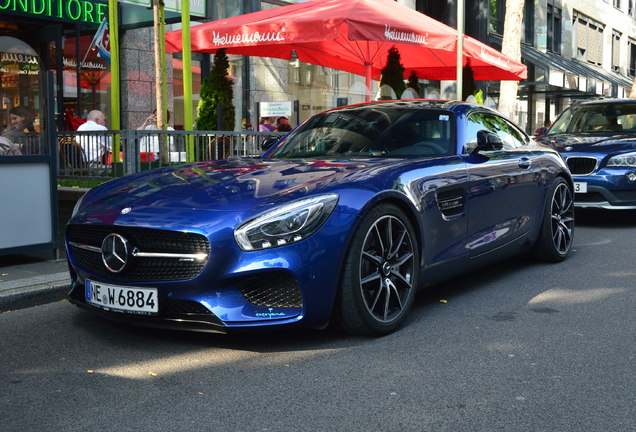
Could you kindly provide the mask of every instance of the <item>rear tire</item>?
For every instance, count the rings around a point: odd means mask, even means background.
[[[575,221],[574,220],[574,209],[573,192],[569,183],[563,177],[557,177],[548,192],[546,206],[539,236],[534,251],[535,257],[540,260],[550,262],[561,262],[566,258],[570,251],[572,245],[573,239]]]
[[[356,231],[345,258],[336,307],[336,319],[341,328],[350,333],[371,336],[381,336],[395,331],[403,322],[412,304],[417,286],[419,263],[418,247],[414,231],[407,217],[402,210],[392,204],[383,204],[374,208],[365,216]]]

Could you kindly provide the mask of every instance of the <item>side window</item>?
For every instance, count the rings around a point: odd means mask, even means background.
[[[519,148],[523,146],[527,145],[524,135],[518,128],[511,123],[504,119],[500,117],[501,123],[499,124],[501,128],[499,132],[497,132],[501,137],[504,143],[504,149],[512,149]]]
[[[477,132],[480,130],[486,130],[497,134],[503,140],[503,148],[509,150],[521,147],[528,144],[524,134],[515,126],[504,118],[488,112],[478,112],[470,115],[468,119],[466,133],[466,151],[471,152],[477,144]]]
[[[473,114],[468,117],[468,120],[466,125],[465,136],[465,141],[466,141],[464,145],[465,153],[470,153],[476,148],[477,144],[477,133],[481,130],[490,130],[482,121],[481,114]]]

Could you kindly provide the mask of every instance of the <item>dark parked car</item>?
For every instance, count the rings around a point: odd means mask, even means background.
[[[575,104],[564,111],[545,135],[537,140],[558,149],[574,177],[575,193],[575,205],[579,207],[614,209],[636,209],[636,100],[606,99]]]
[[[556,151],[532,142],[524,132],[494,111],[465,103],[436,101],[387,101],[339,108],[315,115],[268,150],[261,158],[221,160],[160,169],[114,180],[89,191],[78,203],[65,232],[73,285],[69,301],[105,316],[139,324],[201,330],[224,331],[261,327],[306,326],[322,328],[332,321],[353,334],[386,335],[402,324],[418,289],[514,254],[532,252],[545,261],[563,261],[571,249],[574,225],[571,175]]]

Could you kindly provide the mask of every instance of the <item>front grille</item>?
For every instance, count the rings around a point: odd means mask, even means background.
[[[593,173],[596,168],[597,164],[597,159],[594,157],[567,157],[567,163],[568,167],[573,175],[585,175]]]
[[[127,239],[131,248],[137,248],[140,252],[149,253],[178,254],[204,254],[209,255],[210,247],[207,238],[199,234],[144,228],[85,224],[87,225],[68,225],[66,232],[66,237],[69,242],[100,248],[105,237],[112,233],[119,234]],[[194,260],[166,257],[129,257],[129,262],[121,272],[113,273],[106,268],[102,260],[101,252],[70,245],[69,252],[75,263],[87,272],[115,281],[165,281],[191,279],[200,273],[207,260]]]
[[[596,203],[606,201],[602,194],[601,194],[597,192],[589,192],[587,193],[579,193],[575,194],[575,201],[579,202],[590,203]]]
[[[173,315],[212,315],[211,311],[199,303],[194,301],[170,299],[164,299],[161,304],[162,310],[164,314]]]
[[[270,274],[257,277],[251,277],[241,281],[239,285],[239,289],[242,295],[251,303],[257,306],[266,307],[291,308],[302,308],[302,299],[298,285],[292,276],[284,273]]]
[[[636,190],[631,190],[633,191],[614,191],[614,194],[616,198],[622,201],[632,201],[636,200]]]

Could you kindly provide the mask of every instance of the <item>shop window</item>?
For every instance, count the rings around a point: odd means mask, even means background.
[[[44,108],[43,99],[45,90],[42,86],[44,77],[39,56],[28,44],[16,38],[5,36],[0,36],[0,69],[1,73],[0,102],[2,110],[0,115],[2,131],[0,138],[0,156],[14,156],[40,154],[48,153],[43,128]]]
[[[64,46],[61,68],[56,68],[57,59],[55,47],[51,45],[49,61],[53,70],[61,69],[63,76],[64,124],[66,130],[75,130],[83,123],[88,112],[92,110],[100,110],[109,118],[111,76],[110,71],[110,63],[100,55],[98,50],[91,44],[93,35],[87,35],[77,38],[69,37],[64,40]],[[77,58],[78,51],[81,57]]]
[[[615,8],[620,9],[621,7],[621,1],[619,0],[613,0],[613,4]]]

